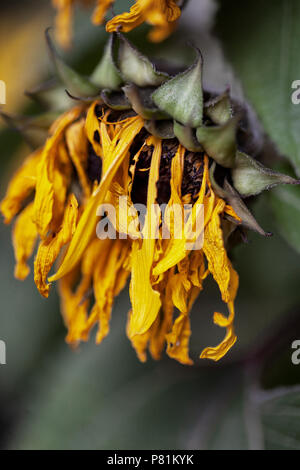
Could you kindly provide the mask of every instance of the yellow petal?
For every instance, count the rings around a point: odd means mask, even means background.
[[[144,17],[144,13],[140,5],[140,2],[136,2],[131,8],[129,13],[125,13],[118,15],[111,20],[106,24],[106,31],[110,33],[116,31],[120,28],[122,32],[128,32],[135,28],[143,23],[145,19]]]
[[[98,344],[106,337],[109,332],[109,326],[113,302],[115,297],[125,285],[129,275],[129,271],[124,270],[123,266],[129,253],[129,245],[126,241],[120,240],[109,240],[104,247],[103,253],[96,264],[93,277],[93,281],[95,300],[95,304],[87,321],[84,332],[89,332],[96,323],[99,322],[99,329],[96,338]]]
[[[80,341],[87,341],[89,335],[86,329],[88,314],[88,310],[90,302],[90,295],[91,284],[95,267],[99,259],[106,251],[105,246],[110,240],[101,241],[103,240],[94,239],[90,244],[84,254],[81,266],[81,278],[78,285],[78,273],[80,270],[76,268],[62,278],[59,284],[62,311],[65,323],[68,328],[68,334],[66,340],[69,344],[76,345]],[[76,289],[74,290],[75,285],[77,285]]]
[[[238,222],[242,222],[242,219],[238,216],[234,210],[230,205],[226,205],[224,211],[225,213],[229,215],[233,218]]]
[[[191,238],[190,229],[194,228],[196,219],[198,212],[199,205],[206,204],[205,198],[205,194],[208,178],[208,158],[206,156],[204,162],[204,170],[201,187],[198,199],[193,207],[192,212],[184,227],[184,232],[180,239],[176,239],[171,235],[171,239],[162,258],[153,269],[153,275],[159,275],[178,263],[183,259],[184,259],[187,253],[187,243]],[[172,206],[174,204],[180,204],[183,209],[183,204],[181,200],[181,195],[178,188],[181,188],[181,183],[183,170],[182,151],[184,156],[184,151],[180,145],[177,152],[172,161],[171,186],[171,196],[169,204]],[[204,225],[209,220],[206,215]],[[206,208],[203,212],[206,213]]]
[[[174,22],[178,19],[181,13],[180,9],[174,0],[137,0],[135,4],[131,7],[130,12],[121,14],[115,17],[106,24],[106,31],[111,32],[116,31],[120,28],[124,32],[128,32],[140,25],[145,21],[160,28],[153,33],[153,38],[156,42],[160,38],[164,39],[167,35],[171,33],[172,28],[169,28],[169,23]]]
[[[72,32],[72,26],[73,6],[74,0],[52,0],[53,5],[57,10],[57,14],[55,20],[55,30],[56,38],[60,45],[65,48],[69,48],[71,46]]]
[[[48,274],[53,264],[59,255],[61,248],[69,242],[75,230],[77,221],[78,211],[78,204],[74,195],[71,195],[67,205],[62,226],[58,233],[51,234],[44,240],[40,243],[34,265],[35,270],[34,279],[38,289],[43,297],[48,297],[50,287],[46,282]]]
[[[46,237],[48,231],[53,217],[53,209],[55,197],[54,184],[54,175],[55,161],[58,154],[57,150],[59,143],[63,137],[64,132],[67,126],[77,119],[82,111],[82,107],[76,107],[66,113],[55,122],[51,130],[53,133],[48,139],[42,152],[41,158],[37,170],[37,178],[36,191],[34,203],[34,219],[39,233],[42,239]]]
[[[100,142],[100,123],[98,118],[96,114],[96,109],[100,102],[96,102],[92,103],[87,112],[85,128],[87,137],[89,141],[92,145],[95,152],[99,157],[102,156],[102,148]]]
[[[199,358],[205,358],[210,359],[216,361],[220,360],[231,348],[236,342],[237,338],[234,332],[234,328],[233,324],[234,318],[234,307],[233,302],[229,302],[228,306],[230,313],[228,319],[221,314],[216,312],[214,315],[214,322],[218,325],[222,327],[226,327],[227,331],[224,339],[218,346],[214,347],[209,347],[204,349]]]
[[[141,244],[138,240],[132,242],[132,272],[130,288],[130,295],[132,306],[132,312],[129,323],[128,334],[130,338],[137,334],[141,335],[149,329],[157,317],[161,304],[160,293],[153,289],[151,281],[151,274],[154,257],[156,240],[155,240],[152,228],[157,226],[158,221],[157,216],[152,209],[153,205],[156,201],[157,193],[157,182],[159,178],[159,173],[161,154],[161,140],[153,137],[148,139],[147,143],[154,146],[152,157],[148,184],[147,203],[147,213],[143,230],[144,238]]]
[[[28,259],[29,259],[33,252],[37,237],[37,231],[35,225],[32,220],[33,212],[33,202],[24,209],[18,217],[14,226],[13,231],[13,243],[15,255],[16,262],[15,271],[15,277],[20,280],[24,280],[28,276],[30,269],[27,264]]]
[[[175,321],[172,331],[167,335],[167,343],[168,341],[167,353],[170,357],[175,359],[183,364],[192,365],[193,363],[189,356],[189,343],[191,332],[189,316],[185,314],[181,314]]]
[[[103,177],[98,188],[90,199],[82,215],[63,262],[56,274],[49,279],[50,282],[58,279],[65,275],[73,269],[82,257],[83,253],[92,237],[94,233],[97,221],[96,216],[97,207],[102,204],[113,179],[119,167],[126,156],[135,137],[139,133],[143,126],[143,120],[138,116],[132,118],[124,127],[123,131],[118,137],[118,139],[114,138],[112,142],[111,149],[113,153],[112,163]]]
[[[223,301],[227,303],[234,300],[238,286],[238,276],[233,268],[229,259],[228,258],[223,239],[223,233],[220,224],[220,214],[224,211],[225,203],[222,199],[218,199],[210,222],[208,224],[205,230],[204,243],[203,249],[208,262],[208,268],[218,285],[221,292]]]

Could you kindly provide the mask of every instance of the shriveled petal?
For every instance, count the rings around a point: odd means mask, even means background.
[[[204,243],[203,249],[208,262],[208,268],[218,285],[221,292],[223,301],[227,303],[234,300],[238,286],[238,277],[229,259],[228,258],[223,239],[223,233],[220,224],[220,214],[224,211],[225,203],[222,199],[218,199],[211,219],[205,230]]]
[[[55,30],[56,38],[58,42],[62,47],[67,48],[71,46],[72,33],[73,7],[74,0],[52,0],[53,5],[57,10],[57,14],[55,20]]]
[[[61,307],[65,323],[68,329],[68,334],[66,340],[69,344],[77,345],[79,341],[88,341],[89,333],[86,329],[88,314],[88,309],[90,304],[91,288],[93,274],[98,260],[106,251],[106,244],[111,240],[103,240],[94,239],[90,244],[85,252],[81,266],[81,279],[79,275],[80,269],[75,268],[60,280],[59,285],[61,300]],[[77,289],[73,289],[78,282],[78,277],[80,281],[76,288]]]
[[[55,199],[54,180],[55,174],[54,170],[55,166],[55,162],[58,152],[57,153],[58,146],[63,136],[65,129],[74,121],[78,118],[82,110],[82,107],[76,107],[69,111],[68,111],[54,123],[52,130],[52,135],[48,139],[42,152],[41,158],[37,170],[37,178],[36,191],[34,203],[34,218],[39,234],[43,240],[46,236],[53,218],[53,211]]]
[[[136,2],[131,8],[129,13],[123,13],[115,17],[106,24],[106,31],[110,33],[116,31],[120,28],[122,32],[128,32],[142,24],[145,20],[143,11],[141,7],[140,2]]]
[[[154,231],[158,225],[158,215],[153,209],[153,205],[155,204],[157,195],[157,182],[159,178],[159,171],[162,149],[161,144],[161,140],[153,137],[147,140],[148,145],[154,145],[148,182],[147,205],[147,213],[145,219],[145,224],[143,230],[144,239],[141,243],[137,240],[133,241],[132,250],[132,272],[130,288],[130,295],[132,306],[132,312],[129,323],[128,332],[130,338],[137,334],[143,334],[151,327],[157,316],[161,306],[160,293],[153,289],[151,281],[152,268],[154,260],[155,248],[156,241]]]
[[[33,202],[24,209],[18,217],[15,223],[13,230],[13,243],[16,262],[14,274],[16,278],[20,280],[24,280],[28,276],[30,269],[27,263],[33,252],[37,238],[38,234],[37,233],[36,227],[32,220],[33,212]]]
[[[36,180],[37,166],[41,158],[42,150],[39,149],[27,158],[19,170],[15,174],[9,184],[7,192],[5,197],[1,203],[0,209],[5,218],[5,222],[6,224],[10,223],[14,216],[19,212],[22,207],[22,204],[35,188],[36,184]]]
[[[175,321],[172,331],[166,336],[168,344],[167,349],[167,353],[170,357],[175,359],[183,364],[192,365],[193,363],[189,356],[189,342],[191,333],[190,320],[188,315],[182,313]]]
[[[66,136],[66,140],[69,151],[70,157],[76,169],[80,183],[82,187],[85,197],[88,198],[91,193],[91,185],[86,173],[88,157],[88,143],[87,138],[85,132],[85,120],[80,120],[72,125],[67,129]]]
[[[149,33],[148,35],[148,39],[152,42],[157,43],[161,42],[168,38],[177,28],[178,24],[177,25],[177,21],[171,22],[173,23],[166,22],[162,25],[158,25],[153,27]]]
[[[102,157],[102,148],[100,144],[100,123],[98,118],[96,114],[96,109],[99,103],[97,101],[92,103],[88,110],[86,118],[85,128],[87,137],[93,148],[97,156]]]
[[[95,304],[87,321],[84,331],[88,333],[97,322],[99,323],[99,329],[96,338],[98,344],[106,337],[109,332],[109,326],[113,302],[115,297],[124,287],[130,272],[123,267],[129,254],[129,246],[128,242],[121,240],[116,240],[102,241],[99,242],[106,242],[105,250],[99,259],[95,267],[93,278],[93,284],[95,299]]]
[[[229,302],[228,306],[230,313],[229,317],[227,318],[223,315],[215,311],[214,318],[214,323],[222,327],[226,327],[226,335],[224,339],[218,346],[205,348],[201,354],[199,358],[205,358],[210,359],[216,361],[220,360],[232,347],[236,343],[237,338],[234,332],[234,324],[233,326],[234,318],[234,307],[233,302]]]
[[[90,199],[82,215],[63,262],[57,273],[48,280],[51,282],[60,278],[72,270],[80,260],[86,248],[94,233],[97,220],[96,213],[98,206],[102,204],[109,188],[116,173],[122,162],[127,155],[129,149],[135,137],[143,127],[143,120],[138,116],[130,119],[128,123],[124,127],[122,133],[112,140],[111,151],[113,154],[112,163],[105,174],[104,174],[99,186]]]
[[[185,224],[184,231],[181,238],[175,239],[173,234],[171,232],[171,237],[170,242],[167,247],[166,251],[153,270],[153,275],[158,275],[166,271],[171,267],[174,266],[184,259],[187,253],[187,241],[189,241],[191,235],[189,229],[193,229],[195,225],[195,221],[198,213],[196,208],[203,204],[205,205],[204,214],[205,214],[204,225],[209,221],[208,215],[209,211],[206,210],[207,201],[205,198],[205,192],[207,187],[208,177],[208,159],[205,157],[204,164],[204,172],[199,196],[188,219]],[[183,206],[178,188],[181,188],[180,178],[182,178],[183,169],[182,156],[182,148],[184,155],[184,150],[180,145],[178,151],[172,162],[171,185],[171,196],[169,204],[172,206],[174,204],[179,204]]]
[[[172,27],[169,26],[169,23],[175,22],[179,17],[181,13],[180,9],[174,0],[137,0],[135,4],[131,7],[130,12],[118,15],[108,22],[105,29],[109,32],[117,31],[119,28],[124,32],[128,32],[140,25],[145,21],[157,27],[157,30],[149,37],[155,41],[158,41],[164,39],[172,32]]]
[[[47,276],[53,264],[59,255],[61,248],[69,242],[75,230],[78,216],[78,204],[74,195],[72,194],[69,199],[61,228],[58,233],[49,234],[46,239],[41,241],[34,264],[35,271],[34,275],[34,279],[38,289],[43,297],[48,297],[50,287],[47,283]]]

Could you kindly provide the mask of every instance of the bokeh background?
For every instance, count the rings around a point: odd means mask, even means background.
[[[224,332],[212,323],[212,312],[224,310],[217,287],[209,279],[193,309],[191,353],[196,362],[193,367],[182,366],[165,357],[158,363],[150,359],[146,364],[140,364],[124,333],[129,306],[127,288],[118,298],[114,308],[110,334],[99,347],[92,340],[73,351],[64,342],[65,330],[59,311],[58,295],[54,286],[48,300],[42,299],[36,289],[32,277],[21,284],[13,278],[14,263],[9,228],[0,223],[0,338],[7,344],[7,365],[0,365],[0,448],[8,449],[300,449],[300,367],[292,364],[292,342],[300,337],[300,196],[298,187],[262,195],[253,210],[265,229],[275,234],[270,240],[250,233],[248,243],[235,249],[232,256],[240,277],[240,289],[236,305],[236,327],[238,342],[226,358],[216,364],[199,360],[198,355],[205,346],[218,343]],[[157,59],[167,59],[177,64],[190,63],[194,56],[187,44],[188,39],[201,48],[205,63],[204,82],[209,88],[222,90],[229,85],[235,98],[248,100],[262,125],[279,150],[273,147],[274,165],[283,164],[279,156],[286,155],[296,168],[299,160],[297,145],[300,111],[290,107],[290,82],[300,78],[299,60],[293,61],[299,34],[293,22],[300,18],[297,1],[265,0],[258,2],[229,0],[220,4],[211,0],[190,0],[175,36],[160,46],[149,45],[145,40],[146,27],[141,27],[129,36],[143,50]],[[0,79],[7,83],[7,102],[2,111],[13,113],[31,113],[35,109],[22,92],[52,76],[44,38],[44,29],[53,23],[53,12],[47,0],[11,0],[0,5]],[[67,57],[80,71],[88,73],[98,61],[106,38],[104,29],[90,24],[88,11],[77,10],[74,47]],[[29,150],[18,134],[0,123],[0,173],[2,198],[10,176]],[[116,4],[116,12],[126,9],[132,2],[119,0]],[[284,2],[292,5],[291,9],[284,7]]]

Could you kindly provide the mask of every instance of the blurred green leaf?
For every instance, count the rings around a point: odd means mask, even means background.
[[[300,187],[285,186],[272,191],[269,196],[270,202],[278,224],[278,228],[282,235],[295,250],[300,254]]]
[[[296,170],[300,175],[300,107],[293,104],[291,99],[293,82],[300,78],[300,56],[299,52],[300,32],[299,26],[300,16],[300,2],[296,0],[260,0],[259,2],[251,0],[244,0],[242,4],[236,0],[228,0],[225,2],[220,0],[220,9],[217,19],[217,31],[222,40],[225,51],[243,85],[245,93],[254,107],[266,131],[277,145],[281,153],[287,156],[293,164]]]
[[[298,386],[291,389],[285,389],[266,394],[266,396],[261,406],[262,422],[265,435],[265,444],[267,449],[272,450],[300,450],[300,387]]]

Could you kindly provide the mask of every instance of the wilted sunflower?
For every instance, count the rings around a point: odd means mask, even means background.
[[[106,24],[106,30],[109,32],[119,31],[128,32],[145,22],[154,26],[149,35],[149,39],[154,42],[159,42],[167,38],[176,27],[176,22],[181,14],[180,5],[181,7],[185,0],[136,0],[130,11],[116,16]],[[80,3],[87,6],[96,4],[92,19],[94,25],[99,25],[104,23],[106,14],[113,5],[116,0],[52,0],[53,6],[57,9],[56,24],[56,36],[58,41],[62,47],[68,48],[71,44],[72,30],[72,20],[74,7],[75,3]]]
[[[202,289],[205,278],[211,274],[219,287],[222,299],[228,307],[228,316],[214,313],[214,323],[226,329],[225,339],[218,346],[205,348],[199,357],[220,360],[237,340],[234,331],[234,302],[238,287],[238,276],[229,259],[226,250],[234,236],[240,239],[245,227],[267,235],[254,219],[243,200],[279,183],[298,183],[294,179],[268,169],[242,151],[249,136],[245,114],[238,113],[227,92],[219,95],[202,90],[202,59],[198,51],[196,61],[190,68],[173,76],[159,71],[122,36],[111,36],[100,63],[89,79],[81,77],[58,57],[48,35],[48,41],[57,72],[76,104],[68,97],[69,108],[52,123],[45,143],[27,158],[12,180],[0,208],[8,224],[17,215],[13,231],[13,239],[16,261],[15,277],[23,280],[29,273],[27,262],[33,252],[37,237],[40,241],[34,264],[34,280],[44,298],[49,294],[48,274],[61,253],[61,263],[57,273],[49,278],[49,283],[59,279],[62,312],[68,330],[67,341],[72,344],[87,340],[93,327],[98,324],[96,340],[99,344],[108,333],[113,302],[131,275],[129,287],[132,309],[129,313],[127,333],[140,359],[145,360],[148,346],[152,356],[158,360],[166,344],[168,356],[190,365],[189,342],[191,331],[189,313],[194,302]],[[204,205],[203,247],[189,246],[187,233],[183,230],[180,237],[176,237],[175,219],[170,217],[167,224],[170,232],[170,238],[163,238],[161,230],[164,214],[153,215],[151,208],[154,202],[168,206],[190,204],[189,223],[193,228],[198,215],[195,209],[199,204]],[[116,209],[117,218],[108,216],[109,223],[119,235],[114,239],[96,234],[96,225],[105,218],[98,208],[108,203]],[[53,111],[18,126],[31,137],[43,137],[43,129],[55,117]],[[133,224],[135,204],[147,204],[147,210],[142,231],[139,225]],[[152,217],[157,217],[159,229],[157,238],[144,236]],[[55,97],[59,90],[40,91],[39,97],[45,101],[65,103]]]

